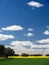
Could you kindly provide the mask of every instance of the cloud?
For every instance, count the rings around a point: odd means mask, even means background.
[[[49,35],[49,30],[47,30],[43,33],[46,35]]]
[[[20,46],[18,45],[23,46],[30,46],[34,43],[30,41],[11,41],[13,42],[9,45],[13,45]]]
[[[49,26],[47,26],[45,27],[49,29]]]
[[[34,34],[30,33],[28,33],[23,35],[30,37],[34,36]]]
[[[13,39],[14,37],[15,36],[11,35],[0,34],[0,41],[3,41],[9,39]]]
[[[38,45],[33,43],[33,42],[30,41],[12,41],[10,44],[12,49],[13,48],[15,52],[16,53],[21,55],[22,53],[28,53],[28,54],[42,54],[45,55],[46,53],[48,53],[48,50],[47,49],[49,49],[49,44],[45,44],[45,45]],[[47,51],[46,50],[47,50]],[[45,51],[46,51],[46,52]]]
[[[46,44],[44,43],[48,44],[49,42],[49,37],[48,39],[44,39],[36,41],[36,42],[40,43],[44,44],[42,43]]]
[[[18,25],[11,25],[13,26],[9,26],[2,28],[2,30],[7,31],[7,30],[12,31],[24,30],[22,29],[24,28]]]
[[[28,31],[33,31],[33,29],[32,28],[28,28]]]
[[[44,55],[49,54],[49,48],[47,49],[45,49],[44,54]]]
[[[31,46],[31,48],[36,49],[44,49],[49,48],[49,44],[40,45],[42,44],[38,45],[34,44],[36,45]]]
[[[6,47],[10,47],[10,48],[14,49],[15,53],[21,55],[22,53],[35,54],[40,54],[47,55],[45,54],[49,53],[49,44],[39,45],[32,43],[34,42],[28,41],[12,41],[10,44],[10,46],[6,46]]]
[[[49,35],[49,26],[46,26],[47,30],[45,31],[44,32],[45,35]]]
[[[43,6],[44,6],[44,5],[38,2],[32,1],[31,1],[27,3],[28,5],[34,7],[39,8]]]
[[[34,45],[33,42],[29,41],[12,41],[10,44],[15,51],[15,53],[19,53],[20,54],[24,52],[28,53],[28,48],[29,50],[31,46]]]

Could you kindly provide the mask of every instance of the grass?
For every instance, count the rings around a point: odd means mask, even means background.
[[[6,59],[2,58],[4,59],[0,59],[0,65],[49,65],[49,58],[17,58],[11,59],[13,58],[9,59],[11,58],[7,59],[5,58]]]

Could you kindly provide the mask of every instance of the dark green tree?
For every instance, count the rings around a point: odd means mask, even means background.
[[[0,56],[4,56],[4,54],[5,46],[1,44],[0,45]]]
[[[9,58],[7,57],[9,56],[13,56],[14,54],[13,48],[12,50],[9,46],[8,48],[5,48],[5,54],[4,52],[5,57]]]
[[[21,56],[29,56],[29,54],[24,53],[23,52]]]

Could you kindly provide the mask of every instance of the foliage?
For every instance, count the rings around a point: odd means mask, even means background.
[[[0,44],[0,56],[3,56],[8,58],[8,56],[13,56],[14,54],[13,48],[12,50],[10,47],[7,47],[7,49],[4,45]]]
[[[29,56],[42,56],[42,54],[32,54]]]
[[[5,46],[1,44],[0,45],[0,56],[3,56],[5,48]]]
[[[12,50],[9,46],[8,48],[5,48],[5,49],[4,53],[5,51],[4,55],[8,58],[8,56],[13,56],[14,54],[13,48]]]
[[[46,56],[49,56],[49,54],[46,54]]]
[[[23,52],[21,56],[29,56],[29,54],[24,53]]]

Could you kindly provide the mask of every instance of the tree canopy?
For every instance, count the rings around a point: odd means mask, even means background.
[[[14,54],[14,50],[9,47],[6,48],[4,45],[0,44],[0,56],[3,56],[8,58],[8,56],[13,56]]]
[[[0,45],[0,56],[3,56],[5,48],[5,46],[1,44]]]

